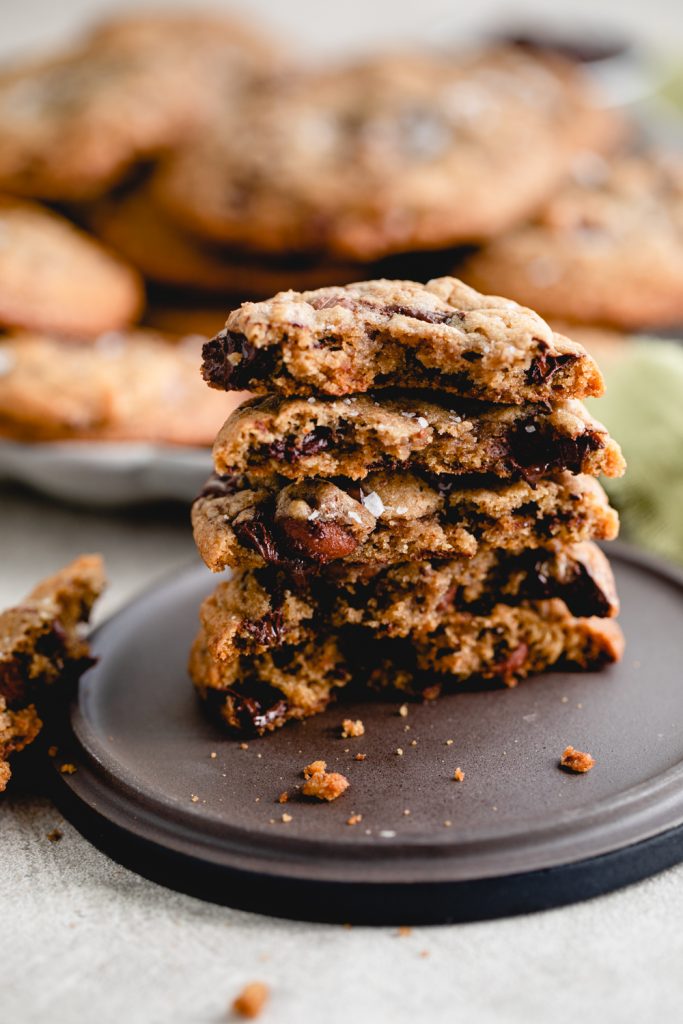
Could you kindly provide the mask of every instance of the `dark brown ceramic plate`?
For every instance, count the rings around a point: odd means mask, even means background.
[[[380,923],[445,922],[519,913],[583,899],[634,881],[683,859],[683,578],[624,548],[612,548],[628,648],[623,663],[600,674],[555,673],[528,680],[516,689],[456,693],[429,705],[411,704],[404,719],[395,703],[378,701],[334,706],[324,715],[250,742],[246,751],[207,720],[195,699],[184,667],[201,600],[217,580],[202,568],[194,568],[139,598],[94,633],[93,644],[100,663],[84,677],[52,771],[55,798],[80,830],[114,858],[159,882],[215,901],[262,912],[308,919]],[[348,792],[332,804],[310,803],[298,796],[302,767],[318,757],[349,777]],[[588,775],[571,776],[558,768],[558,757],[568,744],[592,753],[598,764]],[[359,739],[340,739],[340,721],[346,717],[363,718],[367,733]],[[75,775],[58,773],[65,759],[77,765]],[[345,824],[352,812],[363,816],[359,825]],[[456,766],[466,772],[463,782],[452,781]],[[291,796],[286,806],[276,800],[285,789]]]

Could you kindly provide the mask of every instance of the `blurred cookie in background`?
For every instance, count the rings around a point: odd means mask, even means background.
[[[262,253],[319,253],[332,260],[373,261],[392,253],[436,249],[492,237],[534,213],[566,175],[576,152],[590,145],[607,151],[624,130],[620,115],[596,107],[579,69],[557,58],[532,55],[505,46],[463,56],[432,53],[381,54],[325,72],[291,76],[244,96],[239,108],[228,103],[217,120],[209,122],[162,166],[153,180],[156,197],[170,217],[189,230],[214,241]]]
[[[683,158],[661,154],[624,155],[607,160],[594,153],[586,153],[576,162],[573,178],[549,201],[535,221],[494,240],[458,270],[466,281],[481,290],[494,289],[539,311],[542,316],[589,324],[602,324],[628,330],[643,327],[663,327],[683,323]]]
[[[219,95],[221,105],[234,103],[253,75],[278,63],[275,48],[260,31],[220,14],[164,13],[158,12],[118,18],[102,25],[69,51],[9,67],[0,73],[0,189],[21,195],[58,200],[81,200],[99,195],[122,178],[133,163],[151,158],[182,140],[208,113]]]
[[[237,297],[239,303],[243,298],[265,296],[291,287],[309,289],[340,281],[349,282],[360,273],[356,265],[325,262],[300,256],[261,256],[232,249],[199,238],[175,223],[159,205],[149,187],[144,185],[123,195],[102,200],[86,216],[95,233],[141,272],[148,280],[159,284]],[[222,320],[228,312],[225,306]]]
[[[150,331],[140,330],[104,334],[94,342],[85,343],[41,334],[16,333],[0,338],[0,437],[26,441],[85,440],[112,441],[145,441],[194,446],[210,446],[221,424],[246,395],[210,393],[199,373],[202,339],[195,336],[175,341]]]
[[[0,328],[24,328],[87,337],[95,336],[103,331],[124,327],[136,319],[143,305],[143,286],[137,273],[63,217],[40,205],[6,196],[0,196]]]

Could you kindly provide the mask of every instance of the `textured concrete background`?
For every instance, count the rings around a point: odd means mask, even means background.
[[[357,1022],[462,1022],[466,1024],[542,1024],[575,1020],[612,1022],[681,1020],[683,998],[683,866],[630,889],[577,906],[524,918],[465,926],[417,929],[401,939],[393,929],[349,929],[279,921],[208,905],[154,885],[121,868],[91,847],[43,800],[18,795],[0,807],[0,1021],[32,1024],[51,1020],[59,1024],[211,1024],[225,1019],[228,1002],[247,980],[262,979],[272,987],[272,1001],[261,1019],[286,1024]],[[154,514],[114,516],[74,511],[0,488],[0,603],[16,600],[35,580],[83,550],[104,551],[113,583],[99,614],[107,614],[140,588],[195,556],[184,515]],[[313,53],[419,36],[435,40],[523,10],[555,17],[564,9],[573,23],[588,14],[672,47],[681,42],[680,2],[617,0],[565,4],[479,2],[470,6],[425,0],[418,4],[349,0],[341,6],[310,0],[243,0],[233,5],[268,17]],[[64,36],[92,13],[121,5],[90,0],[0,0],[0,50],[11,53]],[[65,833],[60,843],[50,843],[45,835],[57,826]]]

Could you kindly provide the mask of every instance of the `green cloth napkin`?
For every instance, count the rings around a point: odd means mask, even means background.
[[[625,344],[626,353],[603,369],[607,385],[606,395],[602,399],[589,401],[591,412],[606,425],[614,438],[621,444],[628,466],[625,476],[621,479],[605,481],[605,487],[622,517],[622,537],[669,558],[683,562],[683,345],[673,341],[644,338]]]

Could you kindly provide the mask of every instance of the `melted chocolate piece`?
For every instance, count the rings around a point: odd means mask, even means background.
[[[204,344],[202,353],[203,357],[202,375],[210,386],[224,390],[240,390],[246,388],[252,380],[257,380],[267,377],[275,366],[275,354],[268,348],[256,348],[245,335],[225,329]],[[229,357],[236,354],[242,357],[234,364]]]
[[[207,497],[226,497],[234,495],[242,486],[242,482],[240,478],[235,476],[229,475],[222,476],[218,474],[214,473],[209,478],[197,497],[195,501]]]
[[[526,373],[526,382],[531,385],[538,385],[551,380],[561,367],[575,362],[578,358],[575,354],[569,353],[554,355],[549,355],[549,346],[543,339],[537,339],[540,352],[534,358]]]
[[[282,561],[277,541],[273,533],[273,526],[269,516],[263,510],[258,509],[251,519],[233,524],[233,530],[238,540],[243,547],[255,551],[268,563],[278,563]]]
[[[576,438],[571,438],[557,434],[555,431],[541,428],[536,420],[531,418],[519,423],[506,437],[507,456],[502,455],[511,471],[520,475],[530,483],[535,483],[542,476],[555,469],[566,469],[574,473],[582,472],[584,460],[589,453],[604,448],[604,442],[600,434],[587,430]]]
[[[266,446],[263,446],[263,451],[266,456],[293,465],[304,457],[316,454],[327,449],[331,446],[339,443],[338,432],[327,426],[316,426],[314,430],[305,435],[299,440],[294,436],[290,435],[279,439]]]
[[[527,576],[523,586],[524,593],[520,595],[536,600],[540,600],[555,597],[562,599],[571,613],[578,617],[588,617],[593,616],[606,617],[614,610],[609,595],[604,592],[585,564],[579,562],[575,563],[573,574],[569,579],[562,581],[547,575],[545,568],[545,560],[541,557],[536,557],[527,568]]]
[[[258,620],[246,620],[243,625],[243,629],[247,636],[257,644],[265,647],[274,646],[283,642],[285,633],[283,614],[280,609],[274,609]]]
[[[264,683],[250,683],[248,696],[231,687],[225,690],[207,690],[204,694],[209,709],[218,713],[222,720],[235,730],[251,733],[263,733],[272,724],[281,720],[286,716],[288,704],[280,692]]]

